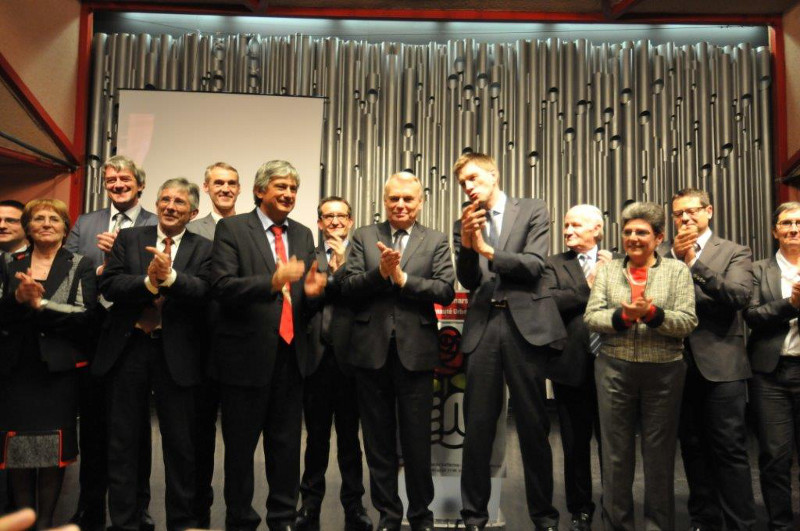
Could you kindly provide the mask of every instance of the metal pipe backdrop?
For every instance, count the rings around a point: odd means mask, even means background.
[[[649,200],[668,207],[671,194],[685,185],[708,189],[716,207],[713,228],[717,234],[751,246],[757,259],[771,253],[770,217],[773,189],[769,49],[744,43],[735,46],[652,44],[648,41],[593,44],[584,39],[519,40],[507,43],[480,43],[471,38],[425,45],[347,40],[296,35],[281,37],[252,34],[222,35],[193,32],[180,36],[116,33],[94,35],[93,71],[86,210],[106,206],[99,166],[115,151],[117,91],[122,88],[326,97],[321,167],[324,193],[342,195],[352,202],[357,226],[382,219],[382,183],[392,172],[413,171],[422,181],[426,197],[420,221],[450,234],[464,197],[449,170],[463,151],[485,151],[497,159],[503,188],[512,196],[541,197],[549,204],[553,226],[551,247],[554,252],[562,248],[560,225],[565,211],[575,203],[593,203],[606,213],[606,247],[620,247],[619,212],[629,200]]]

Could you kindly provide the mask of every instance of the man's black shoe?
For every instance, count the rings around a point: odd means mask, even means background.
[[[373,523],[367,514],[365,508],[359,505],[359,506],[348,509],[345,513],[345,531],[372,531],[373,527]]]
[[[101,531],[105,529],[105,522],[106,516],[103,508],[88,509],[84,508],[79,508],[70,520],[70,523],[77,525],[82,531]]]
[[[320,531],[320,514],[318,510],[312,510],[303,506],[298,513],[294,523],[296,531]]]
[[[572,517],[570,531],[591,531],[591,527],[592,515],[582,512],[580,513],[575,513]]]

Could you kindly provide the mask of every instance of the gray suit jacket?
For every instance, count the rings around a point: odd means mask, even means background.
[[[380,252],[376,245],[380,241],[391,248],[391,230],[388,221],[358,228],[352,235],[342,288],[343,294],[351,298],[354,316],[350,344],[345,361],[355,366],[370,369],[379,369],[386,363],[391,338],[394,329],[399,358],[406,369],[416,371],[431,370],[437,365],[439,357],[438,331],[434,303],[448,305],[454,298],[454,275],[449,244],[445,234],[417,223],[412,230],[399,265],[408,276],[406,283],[401,289],[379,273]]]
[[[73,253],[77,253],[89,258],[96,269],[104,263],[104,254],[97,246],[96,235],[108,231],[110,220],[110,208],[106,208],[81,215],[72,228],[65,244],[65,248]],[[134,223],[133,227],[157,225],[158,219],[156,215],[142,208]]]
[[[216,228],[216,223],[210,212],[207,216],[193,220],[187,226],[187,230],[204,237],[213,242]]]
[[[744,318],[752,331],[748,340],[747,349],[753,370],[762,373],[773,373],[779,361],[784,340],[789,331],[789,321],[800,316],[800,311],[791,305],[788,298],[783,297],[781,289],[781,272],[775,256],[754,263],[754,285],[750,305],[744,312]]]
[[[460,220],[455,223],[454,232],[457,275],[461,284],[470,291],[469,307],[463,329],[461,347],[462,352],[469,354],[476,348],[485,330],[491,310],[491,300],[507,301],[510,312],[518,330],[529,344],[539,346],[550,345],[555,348],[562,349],[567,335],[556,305],[543,281],[545,258],[548,254],[550,222],[546,203],[539,199],[520,199],[508,197],[504,213],[500,237],[493,261],[488,262],[472,249],[461,248]]]
[[[748,378],[752,375],[746,352],[744,337],[744,325],[741,313],[749,304],[753,286],[752,254],[749,248],[721,238],[713,233],[699,258],[690,269],[694,283],[696,310],[699,324],[687,339],[690,349],[687,355],[692,357],[701,375],[709,381],[720,382],[734,381]],[[662,257],[672,258],[672,242],[664,242],[657,251]]]

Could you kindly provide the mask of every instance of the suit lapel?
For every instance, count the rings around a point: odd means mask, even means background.
[[[316,248],[316,257],[318,264],[318,270],[321,272],[328,272],[328,266],[327,253],[323,242]]]
[[[499,247],[501,250],[505,248],[517,216],[519,212],[519,207],[518,200],[514,198],[507,198],[505,212],[504,210],[502,221],[502,227],[499,242]]]
[[[582,268],[578,259],[578,254],[573,251],[570,251],[565,254],[564,268],[572,280],[575,285],[580,285],[587,282]]]
[[[143,226],[145,222],[148,217],[147,214],[150,214],[144,208],[140,209],[139,214],[135,220],[134,221],[133,226],[135,227],[139,226]],[[109,220],[107,220],[108,224]]]
[[[195,235],[186,230],[182,238],[176,254],[173,266],[176,271],[185,271],[194,252],[196,245]]]
[[[779,300],[784,298],[782,294],[781,285],[781,272],[776,259],[774,256],[769,259],[768,265],[765,271],[765,281],[768,291],[772,296],[772,300]]]
[[[721,244],[721,240],[713,232],[711,236],[702,251],[700,258],[704,264],[713,270],[717,271],[723,269],[717,267],[717,261],[722,259],[721,253],[719,253],[719,248]]]
[[[377,226],[377,233],[378,240],[388,247],[392,249],[392,238],[391,227],[388,221],[384,221]]]
[[[402,255],[400,265],[401,269],[405,267],[410,257],[414,254],[421,244],[427,231],[425,227],[418,223],[417,223],[412,230],[410,235],[409,235],[407,243]]]
[[[145,230],[139,232],[138,237],[137,246],[139,251],[141,271],[146,274],[148,265],[152,261],[153,255],[145,249],[148,246],[156,247],[158,239],[157,232],[157,227],[154,225]]]
[[[268,239],[257,213],[253,210],[249,219],[248,218],[249,234],[256,249],[257,249],[269,271],[274,271],[276,268],[276,263],[271,251]]]
[[[52,296],[67,276],[71,268],[72,262],[72,254],[61,247],[55,257],[47,278],[44,283],[45,292],[48,296]]]

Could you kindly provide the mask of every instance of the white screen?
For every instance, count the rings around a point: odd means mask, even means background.
[[[141,202],[146,209],[154,211],[159,186],[169,178],[184,177],[201,186],[201,199],[198,218],[205,216],[212,210],[211,201],[202,189],[205,167],[216,162],[225,162],[235,167],[240,174],[241,192],[236,205],[236,213],[250,212],[254,207],[252,192],[255,172],[262,163],[275,159],[287,160],[298,170],[301,184],[295,208],[290,217],[310,228],[317,241],[316,209],[320,196],[321,184],[320,165],[324,99],[299,97],[165,91],[120,90],[117,153],[131,158],[146,171],[147,179]]]

